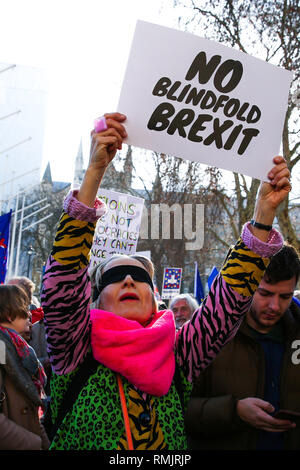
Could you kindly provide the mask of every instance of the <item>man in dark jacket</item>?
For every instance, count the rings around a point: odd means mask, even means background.
[[[189,404],[186,415],[186,424],[190,449],[246,450],[251,449],[300,449],[300,419],[296,417],[292,420],[278,419],[274,416],[281,408],[300,413],[300,308],[292,299],[294,290],[299,279],[300,267],[299,257],[293,247],[285,245],[282,250],[273,257],[261,282],[254,296],[252,306],[234,339],[224,348],[212,364],[200,376],[193,390],[193,396]]]

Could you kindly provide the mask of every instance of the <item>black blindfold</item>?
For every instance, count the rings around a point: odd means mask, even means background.
[[[119,265],[107,270],[102,276],[101,282],[99,286],[94,288],[93,296],[92,301],[94,302],[99,296],[101,292],[107,285],[118,282],[122,281],[129,274],[132,278],[135,281],[148,283],[153,291],[154,289],[152,281],[150,276],[146,270],[140,267],[132,265]]]

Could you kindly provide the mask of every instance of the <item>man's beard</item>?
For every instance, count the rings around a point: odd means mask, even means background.
[[[277,315],[274,315],[274,319],[269,319],[271,320],[265,322],[260,319],[262,315],[267,315],[267,312],[263,311],[259,316],[257,312],[253,306],[252,304],[249,310],[249,313],[251,317],[252,321],[254,321],[255,325],[257,326],[257,330],[259,330],[262,332],[266,332],[270,331],[277,322],[279,320],[280,316],[277,319]]]

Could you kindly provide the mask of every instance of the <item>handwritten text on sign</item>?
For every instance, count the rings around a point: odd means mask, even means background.
[[[114,253],[122,253],[130,255],[135,253],[140,229],[144,199],[108,190],[101,189],[98,196],[107,206],[108,212],[100,218],[97,224],[93,243],[91,253],[90,267],[92,268],[104,259],[111,257]]]
[[[133,145],[242,173],[249,176],[265,179],[272,166],[272,160],[279,150],[289,88],[292,74],[285,70],[274,66],[236,50],[190,34],[139,21],[137,25],[119,102],[118,110],[127,115],[126,125],[129,138],[127,142]]]

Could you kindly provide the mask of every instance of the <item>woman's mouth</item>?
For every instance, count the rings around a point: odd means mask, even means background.
[[[135,301],[139,300],[139,296],[138,298],[137,294],[133,293],[125,293],[127,294],[123,294],[119,299],[119,301],[123,302],[124,301]]]

